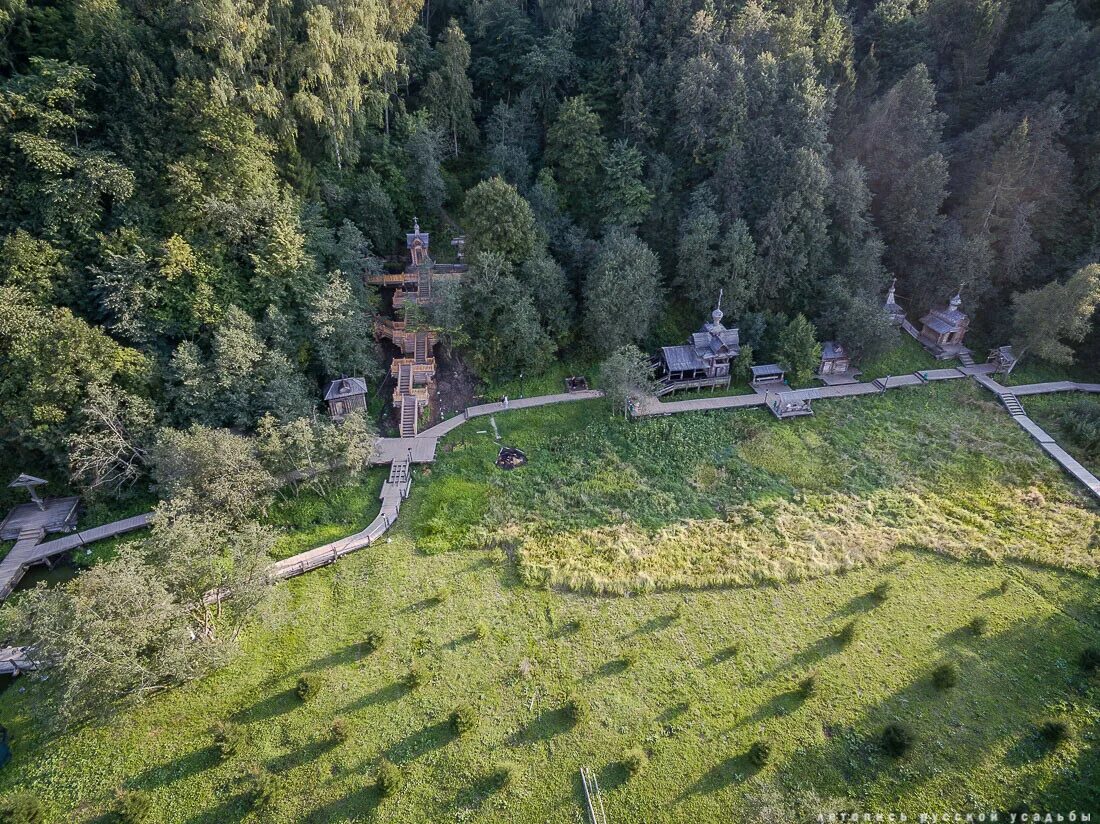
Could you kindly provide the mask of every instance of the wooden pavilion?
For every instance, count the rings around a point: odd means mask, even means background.
[[[780,365],[772,363],[754,366],[750,368],[751,376],[751,386],[759,392],[774,391],[785,384],[785,371]]]
[[[25,488],[30,495],[32,501],[15,506],[0,523],[0,541],[27,539],[34,535],[38,540],[47,533],[72,532],[76,527],[80,498],[73,496],[61,498],[42,498],[38,493],[36,487],[46,484],[45,480],[24,473],[8,484],[9,488]]]

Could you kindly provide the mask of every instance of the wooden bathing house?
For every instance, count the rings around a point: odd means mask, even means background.
[[[348,415],[358,411],[365,411],[367,407],[367,386],[364,378],[358,377],[343,377],[329,383],[325,390],[324,399],[328,407],[330,417],[338,422]]]
[[[653,363],[657,377],[656,393],[658,397],[683,389],[728,387],[730,382],[730,362],[740,354],[739,333],[738,328],[727,328],[722,324],[721,295],[718,305],[711,314],[711,320],[690,336],[687,344],[662,347]]]

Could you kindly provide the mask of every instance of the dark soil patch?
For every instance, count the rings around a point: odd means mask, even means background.
[[[438,393],[433,399],[433,421],[444,415],[449,417],[455,412],[459,412],[476,402],[478,379],[471,369],[454,353],[445,356],[442,346],[437,346],[436,351],[437,364],[436,377],[436,388]]]

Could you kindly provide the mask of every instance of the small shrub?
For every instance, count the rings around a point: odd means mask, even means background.
[[[415,689],[427,683],[430,679],[431,674],[429,668],[421,662],[417,661],[411,665],[408,672],[405,677],[405,686],[410,689]]]
[[[334,740],[341,743],[346,741],[349,736],[349,731],[346,719],[341,716],[337,716],[332,722],[330,729],[331,734]]]
[[[258,765],[250,769],[250,793],[253,809],[260,810],[268,809],[276,803],[280,790],[280,783],[278,778]]]
[[[770,745],[763,741],[756,741],[750,747],[748,751],[748,758],[751,764],[759,768],[766,765],[771,755],[771,749]]]
[[[432,601],[436,604],[442,604],[449,600],[452,594],[452,589],[448,586],[442,586],[433,594]]]
[[[575,696],[570,696],[564,704],[564,710],[566,718],[574,725],[578,725],[584,723],[588,717],[588,707],[583,701]]]
[[[952,663],[945,663],[938,666],[933,670],[932,677],[932,682],[935,687],[940,690],[945,690],[955,686],[958,681],[958,668]]]
[[[474,636],[479,640],[483,640],[489,636],[489,626],[483,622],[479,622],[475,627],[474,632]]]
[[[875,601],[879,603],[885,602],[890,596],[892,589],[892,585],[887,582],[881,582],[872,590],[872,596]]]
[[[244,741],[244,730],[241,726],[229,721],[219,721],[213,726],[212,733],[215,746],[223,760],[228,758],[240,750]]]
[[[20,791],[0,801],[0,820],[8,824],[40,824],[45,820],[40,800],[35,795],[28,791]]]
[[[1039,735],[1049,747],[1054,748],[1073,738],[1075,731],[1072,724],[1068,719],[1055,718],[1044,721],[1039,728]]]
[[[983,616],[978,616],[971,620],[968,625],[968,628],[972,635],[976,636],[980,636],[984,634],[988,627],[988,619]]]
[[[1005,578],[1007,579],[1003,579],[1000,585],[1000,591],[1002,595],[1007,595],[1010,590],[1011,586],[1010,579]]]
[[[117,802],[118,820],[124,824],[145,824],[151,821],[152,815],[152,798],[149,793],[137,790],[120,790],[117,795]]]
[[[644,749],[640,747],[635,747],[625,751],[623,758],[623,764],[630,775],[636,775],[641,772],[648,762],[648,755]]]
[[[369,653],[379,650],[385,643],[385,637],[384,633],[378,630],[372,630],[366,634],[364,642],[365,650]]]
[[[377,787],[381,795],[386,798],[392,797],[397,794],[401,788],[403,781],[403,777],[400,769],[390,761],[383,759],[377,768],[376,781]]]
[[[816,673],[810,673],[800,681],[797,692],[801,698],[806,699],[812,696],[817,691]]]
[[[295,690],[298,699],[304,702],[311,700],[315,697],[320,690],[321,685],[319,680],[316,676],[310,675],[303,675],[298,678]]]
[[[468,705],[461,705],[454,710],[451,715],[451,723],[452,727],[457,734],[462,735],[473,730],[477,726],[478,718],[478,713],[475,707]]]
[[[889,724],[884,728],[881,738],[882,747],[887,754],[896,758],[904,756],[910,749],[914,741],[914,736],[910,729],[902,723],[895,722]]]
[[[684,618],[686,614],[686,605],[682,602],[678,602],[670,616],[673,622],[678,621]]]
[[[639,653],[635,650],[628,650],[621,655],[620,660],[625,670],[636,665],[639,660]]]
[[[836,639],[839,644],[846,647],[850,645],[855,638],[857,633],[857,622],[853,620],[844,625],[836,635]]]
[[[1086,672],[1094,672],[1100,669],[1100,648],[1096,647],[1090,647],[1083,650],[1080,655],[1079,660],[1080,667]]]

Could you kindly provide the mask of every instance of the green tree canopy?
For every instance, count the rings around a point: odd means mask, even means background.
[[[1013,295],[1013,316],[1014,344],[1020,357],[1029,352],[1052,363],[1070,363],[1073,359],[1073,352],[1067,342],[1080,342],[1090,330],[1092,318],[1100,302],[1100,264],[1091,264],[1080,269],[1065,282],[1054,281],[1034,290]]]
[[[468,250],[472,256],[484,252],[500,255],[513,264],[518,264],[531,258],[540,242],[531,206],[518,192],[516,188],[498,176],[481,182],[467,192],[464,205],[464,217]]]
[[[642,342],[655,322],[662,303],[659,264],[656,254],[636,235],[617,229],[610,232],[604,237],[594,258],[585,283],[584,326],[589,339],[600,353],[609,353],[626,344]]]

